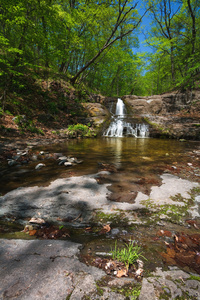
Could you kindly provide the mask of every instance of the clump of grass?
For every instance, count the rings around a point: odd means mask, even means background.
[[[112,257],[113,259],[123,263],[127,269],[128,270],[130,265],[133,265],[138,259],[142,258],[146,260],[146,258],[142,255],[141,246],[140,248],[137,244],[136,246],[132,240],[129,244],[125,244],[125,247],[121,249],[120,250],[117,246],[117,240],[115,243],[115,248],[112,250],[111,248]]]

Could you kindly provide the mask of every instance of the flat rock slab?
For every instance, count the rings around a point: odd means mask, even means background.
[[[157,268],[155,272],[153,272],[152,276],[143,279],[141,292],[138,300],[146,300],[167,299],[171,300],[178,299],[195,299],[200,300],[200,276],[195,276],[194,278],[187,273],[177,268],[168,271],[164,271],[160,268]]]
[[[67,296],[71,295],[71,299],[80,299],[86,294],[96,291],[95,281],[100,279],[105,273],[101,270],[93,267],[89,267],[79,261],[77,255],[79,251],[78,248],[80,245],[69,241],[47,240],[0,240],[0,299],[4,300],[9,299],[31,300],[40,299],[64,300]]]
[[[80,216],[83,223],[87,223],[90,219],[94,210],[101,210],[105,213],[115,213],[120,210],[126,211],[133,210],[145,207],[143,200],[144,201],[150,199],[157,205],[164,204],[171,204],[184,205],[184,203],[180,201],[178,202],[172,201],[171,197],[180,194],[185,198],[190,198],[189,192],[192,188],[200,186],[198,183],[188,181],[169,174],[161,174],[162,182],[161,186],[153,186],[149,195],[138,193],[134,203],[132,204],[124,202],[117,203],[109,200],[108,197],[110,193],[107,188],[108,184],[98,184],[96,178],[103,173],[101,172],[94,175],[88,175],[55,180],[48,187],[35,187],[19,188],[8,193],[0,198],[0,216],[11,215],[18,219],[37,217],[56,222],[59,219],[68,219],[66,218],[76,219]]]

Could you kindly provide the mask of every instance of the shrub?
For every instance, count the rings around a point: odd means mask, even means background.
[[[76,124],[74,125],[69,125],[68,128],[69,133],[73,134],[71,135],[82,136],[91,136],[92,134],[92,133],[88,126],[86,125],[80,124]]]

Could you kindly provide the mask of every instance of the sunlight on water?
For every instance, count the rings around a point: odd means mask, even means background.
[[[1,178],[0,187],[1,194],[20,186],[30,186],[47,184],[53,180],[63,177],[84,175],[87,174],[96,174],[99,170],[99,163],[113,164],[119,171],[117,174],[112,174],[112,179],[121,182],[125,180],[131,181],[134,176],[144,176],[154,174],[160,172],[160,168],[164,169],[166,165],[171,165],[187,161],[187,152],[195,150],[195,146],[199,145],[199,142],[188,142],[182,143],[175,140],[167,140],[148,138],[143,138],[137,139],[132,137],[114,138],[105,138],[74,140],[68,140],[64,143],[45,147],[40,147],[39,150],[46,151],[52,153],[62,153],[63,155],[76,157],[84,162],[68,168],[58,165],[58,161],[51,159],[42,161],[47,166],[37,172],[34,167],[41,161],[31,162],[27,165],[19,167],[9,167]]]

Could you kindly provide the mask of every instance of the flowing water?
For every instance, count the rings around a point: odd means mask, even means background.
[[[148,124],[140,123],[133,123],[133,121],[128,116],[126,108],[124,102],[119,98],[116,104],[116,107],[114,115],[113,114],[112,117],[110,125],[106,131],[104,132],[104,136],[109,137],[116,137],[133,136],[137,138],[140,137],[144,138],[149,136],[149,126]],[[112,106],[110,109],[112,115],[112,108]]]

